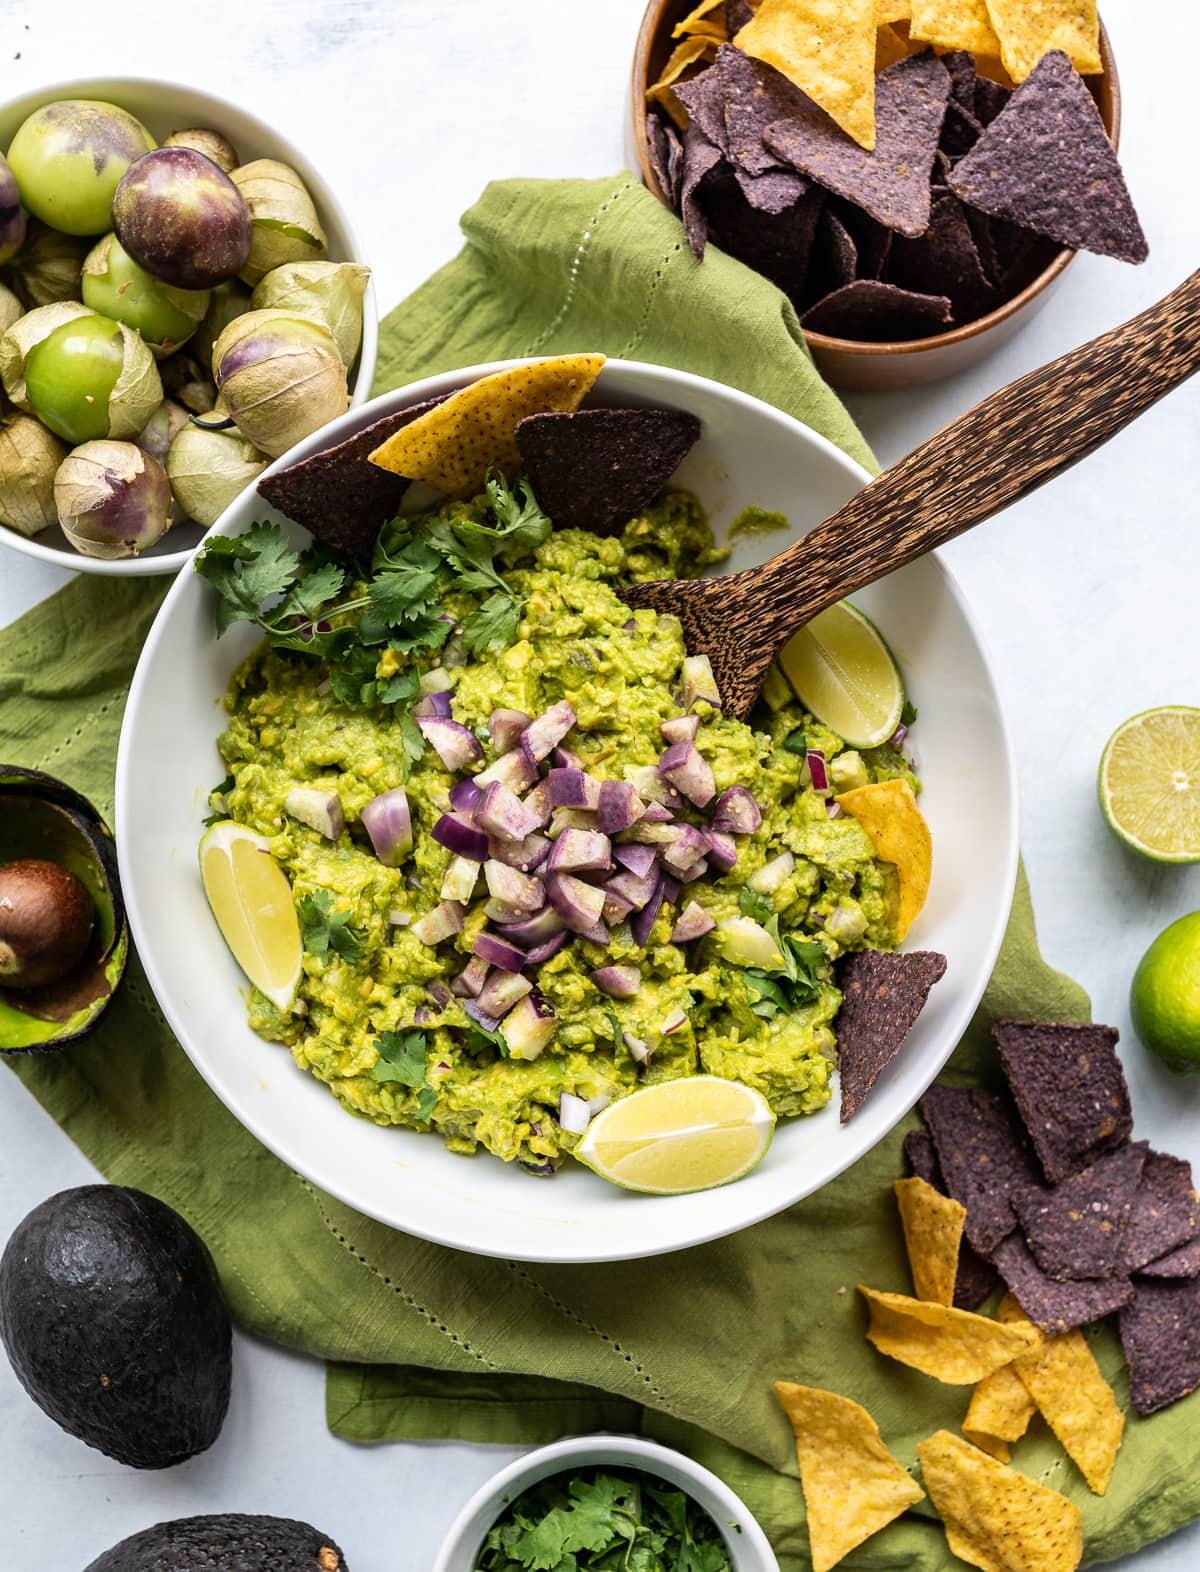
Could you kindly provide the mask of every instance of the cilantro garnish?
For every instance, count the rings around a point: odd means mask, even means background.
[[[619,1053],[623,1043],[623,1034],[619,1019],[614,1009],[609,1008],[606,1012],[611,1028],[614,1054]]]
[[[917,707],[906,697],[903,705],[900,719],[900,723],[910,728],[916,721],[919,713]]]
[[[561,1474],[540,1482],[517,1499],[492,1527],[475,1564],[476,1572],[666,1572],[731,1572],[731,1565],[715,1523],[699,1505],[681,1491],[649,1479],[589,1470],[571,1477]]]
[[[437,1092],[427,1081],[427,1040],[420,1030],[401,1033],[386,1031],[380,1032],[377,1039],[379,1058],[371,1070],[372,1078],[379,1083],[396,1083],[417,1090],[417,1116],[421,1122],[428,1122],[437,1101]]]
[[[324,962],[332,951],[350,964],[359,961],[367,951],[365,937],[352,927],[350,913],[333,911],[333,901],[330,893],[323,889],[301,896],[296,905],[304,947]]]
[[[223,780],[209,792],[209,801],[214,797],[224,799],[229,792],[234,789],[236,782],[232,774],[227,774]],[[224,805],[221,809],[213,811],[203,818],[202,823],[206,828],[224,820],[229,815]]]
[[[760,923],[768,922],[775,914],[774,906],[769,896],[744,885],[738,892],[738,905],[741,913]]]
[[[826,952],[818,941],[801,939],[791,934],[780,935],[778,915],[774,913],[761,924],[774,940],[783,959],[782,967],[770,973],[757,968],[746,969],[741,973],[751,1000],[751,1011],[765,1019],[771,1019],[781,1010],[789,1012],[814,1002],[819,996],[822,973],[827,964]]]
[[[499,1051],[502,1057],[508,1057],[508,1044],[499,1029],[488,1029],[473,1018],[468,1018],[465,1030],[465,1045],[469,1053],[477,1054],[493,1046]]]
[[[802,756],[807,756],[807,740],[804,728],[800,727],[793,730],[784,740],[782,745],[785,751]]]

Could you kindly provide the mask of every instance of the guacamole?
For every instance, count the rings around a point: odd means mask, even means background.
[[[321,661],[264,643],[237,672],[226,699],[229,721],[218,745],[230,773],[216,806],[264,836],[291,883],[308,943],[294,1006],[284,1013],[253,992],[249,1020],[260,1036],[280,1042],[351,1111],[377,1123],[433,1130],[456,1152],[486,1151],[549,1173],[578,1138],[558,1121],[564,1092],[596,1108],[651,1082],[703,1072],[738,1079],[759,1090],[781,1117],[811,1113],[829,1100],[839,1002],[831,964],[844,950],[895,946],[895,871],[875,858],[870,840],[853,817],[835,817],[813,787],[806,750],[821,750],[834,790],[910,773],[891,746],[859,754],[806,713],[776,673],[750,725],[726,717],[703,695],[686,707],[699,718],[694,744],[717,794],[748,787],[762,817],[753,833],[737,834],[734,866],[669,884],[643,945],[615,913],[605,946],[575,931],[535,972],[535,997],[554,1018],[553,1036],[535,1056],[520,1057],[457,982],[489,920],[484,880],[461,905],[461,929],[432,942],[426,916],[439,907],[453,852],[433,837],[455,784],[497,760],[488,722],[496,710],[538,717],[565,700],[574,719],[561,755],[595,781],[651,783],[667,743],[659,727],[685,712],[684,645],[677,619],[627,607],[616,592],[622,580],[695,574],[718,557],[698,500],[670,491],[613,537],[558,529],[509,565],[507,579],[522,607],[512,643],[494,653],[471,655],[459,635],[483,594],[456,593],[444,603],[457,631],[440,650],[380,650],[380,679],[418,667],[449,695],[449,715],[478,739],[480,757],[455,771],[432,745],[407,750],[394,706],[350,707],[336,696]],[[400,785],[407,793],[414,845],[397,867],[384,866],[360,820],[369,803]],[[336,794],[345,826],[323,835],[284,809],[297,786]],[[631,996],[613,997],[592,976],[605,967],[636,967]],[[674,925],[692,902],[709,930],[691,941],[672,942]],[[596,822],[594,812],[559,808],[545,834]],[[428,521],[481,516],[482,500],[444,505]],[[672,811],[678,822],[709,823],[689,802]],[[741,940],[753,930],[758,953],[747,956]],[[613,850],[640,831],[614,835]]]

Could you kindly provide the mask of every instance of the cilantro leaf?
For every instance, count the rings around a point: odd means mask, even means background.
[[[747,886],[742,886],[738,893],[738,905],[741,913],[761,923],[766,922],[776,914],[773,903],[768,895],[756,891]]]
[[[330,687],[335,698],[352,708],[363,708],[376,700],[375,674],[378,661],[378,651],[360,644],[351,644],[330,663],[329,674]]]
[[[516,641],[522,608],[520,602],[506,592],[496,592],[489,596],[480,607],[464,620],[463,636],[468,648],[475,654],[503,650]]]
[[[385,704],[404,703],[416,696],[419,690],[419,676],[416,670],[409,670],[400,672],[385,680],[380,680],[378,687],[378,701]]]
[[[614,1053],[619,1053],[623,1043],[623,1034],[619,1019],[614,1009],[609,1008],[606,1012],[612,1031],[612,1041]]]
[[[919,712],[917,707],[906,697],[901,711],[900,723],[910,728],[917,721]]]
[[[422,1087],[426,1080],[427,1048],[426,1037],[419,1031],[401,1033],[382,1031],[377,1038],[379,1058],[371,1070],[373,1079],[378,1082],[396,1082],[412,1088]]]
[[[504,550],[519,547],[531,550],[544,541],[552,530],[551,520],[542,510],[526,477],[520,477],[512,488],[508,487],[502,476],[490,476],[486,483],[486,490],[492,510],[499,527],[497,531],[504,538]]]
[[[209,801],[214,797],[222,799],[235,787],[236,783],[233,774],[227,774],[223,780],[209,792]],[[202,823],[206,828],[223,820],[229,816],[227,810],[223,804],[221,808],[215,809],[202,819]]]
[[[331,951],[351,964],[360,960],[366,952],[366,938],[352,927],[350,913],[337,912],[333,908],[333,898],[329,891],[320,889],[312,893],[302,895],[297,903],[297,910],[304,947],[323,962],[327,960]]]
[[[218,595],[216,621],[218,636],[239,620],[258,620],[268,601],[291,590],[301,570],[301,556],[288,545],[279,525],[258,523],[240,537],[213,537],[195,561],[195,569],[212,584]]]
[[[339,594],[346,582],[346,571],[332,562],[324,562],[314,567],[293,585],[279,608],[279,613],[285,616],[290,614],[307,619],[312,618],[319,608]]]
[[[794,729],[784,740],[783,745],[784,750],[804,757],[807,753],[807,739],[803,727]]]
[[[432,1086],[425,1084],[418,1091],[418,1105],[417,1116],[423,1122],[428,1123],[438,1100],[437,1092]]]
[[[503,1057],[508,1057],[508,1044],[499,1029],[487,1029],[472,1017],[466,1025],[466,1048],[469,1053],[478,1053],[490,1046],[498,1049]]]
[[[408,712],[402,712],[397,717],[403,756],[406,761],[415,763],[422,757],[425,749],[425,741],[413,717]]]

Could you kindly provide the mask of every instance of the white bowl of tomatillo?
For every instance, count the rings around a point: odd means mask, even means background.
[[[279,453],[369,395],[377,348],[376,307],[369,272],[341,201],[304,155],[274,129],[230,101],[181,83],[116,77],[49,84],[0,108],[0,544],[62,567],[105,574],[157,575],[176,572],[220,513]],[[304,397],[292,394],[298,376],[305,378]]]
[[[1000,947],[1016,876],[1017,816],[1012,748],[979,634],[947,568],[930,555],[856,596],[855,633],[893,662],[911,707],[835,731],[826,700],[780,678],[745,723],[725,714],[678,622],[622,601],[625,580],[751,568],[830,514],[869,479],[843,452],[793,418],[733,388],[673,369],[583,355],[452,370],[382,396],[299,444],[221,517],[195,566],[172,585],[143,651],[125,714],[117,768],[116,826],[130,925],[151,986],[178,1040],[218,1096],[261,1141],[316,1186],[386,1225],[477,1254],[567,1263],[648,1257],[737,1231],[812,1194],[879,1141],[916,1104],[971,1020]],[[764,1121],[737,1120],[739,1170],[629,1172],[611,1131],[646,1099],[691,1095],[752,1104]],[[926,827],[923,901],[904,916],[907,851],[877,852],[862,804],[885,800]],[[546,384],[571,377],[576,399],[568,408],[545,401]],[[890,975],[929,967],[918,998]],[[274,914],[252,943],[237,912]],[[596,433],[617,429],[620,462],[598,452]],[[659,1139],[631,1142],[632,1155],[680,1153]],[[461,460],[470,473],[429,469],[420,456]],[[663,433],[683,426],[687,440],[664,456]]]

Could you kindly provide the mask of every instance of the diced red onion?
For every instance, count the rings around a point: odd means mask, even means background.
[[[602,914],[604,922],[614,925],[624,920],[634,909],[630,902],[606,886],[605,891],[605,900]]]
[[[653,893],[648,901],[631,921],[631,930],[634,941],[640,947],[645,947],[655,920],[664,898],[663,881],[660,879]]]
[[[640,990],[641,982],[641,970],[635,965],[608,965],[594,970],[589,974],[591,980],[600,991],[613,998],[626,999],[634,998]]]
[[[488,1014],[501,1020],[519,1000],[529,994],[532,988],[531,981],[516,973],[500,970],[493,970],[475,1002]]]
[[[747,885],[757,893],[766,894],[774,893],[791,874],[795,868],[795,856],[789,851],[785,850],[746,878]]]
[[[510,942],[526,949],[531,949],[564,932],[565,924],[552,907],[547,907],[541,912],[510,924],[505,924],[501,929],[502,936]]]
[[[476,824],[491,835],[511,842],[522,841],[538,828],[537,819],[510,787],[500,781],[492,781],[485,788],[482,796],[473,811],[473,817]]]
[[[398,909],[394,909],[388,912],[388,921],[391,926],[401,928],[408,927],[413,920],[412,913]]]
[[[637,767],[629,771],[630,778],[641,798],[650,805],[656,803],[671,810],[674,815],[684,808],[684,797],[661,773],[657,765]]]
[[[466,777],[454,782],[448,794],[448,798],[451,808],[462,814],[471,814],[483,796],[484,788],[480,786],[474,778]]]
[[[535,870],[547,859],[552,843],[548,838],[535,832],[518,841],[504,841],[494,837],[489,840],[490,856],[526,872]]]
[[[695,714],[671,717],[659,723],[659,730],[665,740],[672,744],[685,741],[694,741],[698,733],[700,718]]]
[[[490,857],[484,864],[484,875],[490,895],[507,906],[531,915],[541,910],[545,903],[545,892],[542,880]]]
[[[417,724],[426,739],[434,749],[447,769],[454,771],[460,771],[483,756],[483,750],[478,740],[466,726],[450,718],[435,715],[417,718]]]
[[[485,982],[490,968],[488,962],[478,955],[473,955],[471,959],[450,985],[452,993],[461,998],[470,997],[477,997]]]
[[[660,851],[674,842],[679,835],[680,827],[677,823],[653,823],[644,818],[626,831],[620,832],[619,839],[622,843],[649,844]]]
[[[443,899],[464,903],[470,902],[474,894],[480,869],[479,863],[471,859],[455,855],[449,862],[442,883],[440,892]]]
[[[594,832],[597,828],[597,819],[595,814],[588,810],[575,808],[554,808],[547,832],[553,840],[566,829],[580,829]]]
[[[831,820],[839,818],[842,814],[843,810],[841,805],[835,801],[829,800],[826,804],[826,808],[828,816]]]
[[[633,617],[629,617],[621,626],[620,631],[630,633],[636,630],[636,621]]]
[[[663,869],[661,880],[661,887],[664,901],[673,904],[678,904],[680,891],[680,880],[668,873]]]
[[[652,802],[646,806],[639,822],[647,824],[661,824],[673,822],[674,816],[670,808],[660,803]],[[680,798],[680,805],[682,808],[682,798]]]
[[[710,829],[705,832],[709,847],[708,858],[711,868],[721,873],[729,871],[736,864],[738,855],[737,846],[730,834]]]
[[[697,806],[703,807],[712,799],[716,790],[712,769],[694,744],[690,742],[673,743],[660,757],[659,770],[681,793]]]
[[[529,959],[526,952],[498,936],[483,930],[476,936],[472,948],[472,955],[491,966],[496,966],[507,972],[518,973],[523,971]]]
[[[670,1012],[661,1025],[660,1031],[663,1036],[669,1035],[687,1026],[689,1018],[683,1010],[677,1007]]]
[[[418,681],[418,693],[422,697],[443,693],[451,694],[455,686],[455,678],[442,666],[437,666],[421,674]],[[439,709],[437,713],[450,713]]]
[[[484,914],[492,921],[504,926],[515,924],[527,918],[528,914],[516,907],[500,899],[490,897],[483,905]]]
[[[568,943],[570,935],[565,929],[536,946],[528,952],[528,963],[532,966],[539,966],[549,959]]]
[[[709,839],[706,833],[689,824],[676,825],[676,835],[662,850],[662,862],[678,873],[709,854]]]
[[[546,891],[551,904],[567,926],[576,933],[585,934],[600,921],[604,903],[604,891],[568,874],[549,874],[546,883]]]
[[[606,881],[605,889],[628,903],[634,909],[641,910],[652,897],[660,881],[657,869],[653,863],[645,876],[639,876],[631,871],[617,874]]]
[[[705,876],[709,871],[709,866],[706,859],[701,859],[678,874],[678,883],[683,884],[688,884]]]
[[[640,879],[646,879],[650,874],[655,862],[656,852],[652,845],[636,843],[614,845],[613,854],[616,861]]]
[[[599,1093],[588,1100],[589,1117],[593,1118],[609,1106],[612,1100],[611,1096],[606,1093]]]
[[[522,1060],[532,1060],[538,1058],[555,1034],[558,1022],[554,1012],[535,990],[516,1003],[504,1020],[502,1031],[511,1058]]]
[[[518,746],[521,732],[530,724],[531,718],[527,713],[521,710],[502,708],[496,708],[491,712],[488,721],[489,736],[495,752],[501,755],[506,754]]]
[[[640,819],[645,810],[645,806],[631,782],[607,780],[601,783],[597,807],[598,825],[603,833],[612,834],[630,827]]]
[[[467,999],[464,1004],[464,1011],[486,1031],[493,1032],[499,1027],[500,1017],[489,1014],[480,1007],[477,999]]]
[[[826,758],[823,751],[816,749],[808,749],[806,753],[806,759],[811,779],[812,786],[817,795],[828,796],[831,791],[828,776]]]
[[[414,842],[410,807],[405,788],[398,786],[376,797],[363,808],[360,816],[361,822],[370,839],[377,859],[386,867],[397,867],[411,854]]]
[[[502,755],[475,777],[476,782],[483,788],[496,781],[503,784],[519,794],[533,784],[537,776],[536,766],[530,763],[519,750],[515,749]]]
[[[583,764],[581,757],[571,749],[559,745],[554,748],[550,757],[552,765],[557,768],[570,768],[582,770]]]
[[[570,872],[594,870],[607,871],[612,865],[611,843],[608,837],[596,831],[569,828],[563,830],[553,843],[547,865],[550,872]]]
[[[455,855],[479,862],[485,861],[488,856],[488,835],[455,813],[442,814],[431,829],[432,838]]]
[[[414,1009],[413,1016],[413,1024],[418,1026],[428,1024],[435,1019],[435,1012],[426,1006],[418,1006]]]
[[[586,774],[578,767],[557,767],[551,769],[547,776],[551,802],[557,807],[575,808],[595,811],[599,805],[601,794],[601,783]]]
[[[909,727],[905,723],[900,723],[896,728],[894,732],[888,740],[890,745],[898,750],[901,747],[908,734]]]
[[[338,840],[344,829],[344,815],[340,797],[335,791],[306,787],[294,787],[287,792],[283,805],[286,812],[327,839]]]
[[[558,1118],[560,1126],[566,1133],[582,1135],[587,1129],[591,1116],[588,1103],[574,1094],[563,1092],[560,1096]]]
[[[690,901],[685,907],[676,922],[670,936],[673,943],[686,943],[696,940],[714,929],[715,923],[711,916],[696,902]]]
[[[595,924],[586,929],[580,930],[577,936],[581,939],[597,945],[602,948],[607,948],[611,941],[611,935],[608,928],[603,920],[598,920]]]
[[[464,923],[464,912],[462,906],[452,901],[443,901],[413,925],[412,932],[426,945],[433,947],[463,930]]]
[[[682,696],[684,707],[690,709],[697,700],[706,700],[716,709],[721,709],[721,698],[709,657],[702,655],[685,657],[681,664]]]
[[[632,1059],[640,1065],[648,1064],[650,1057],[650,1050],[646,1041],[625,1030],[622,1034],[622,1040]]]
[[[522,750],[531,763],[536,765],[549,756],[555,747],[564,739],[576,722],[576,713],[568,701],[561,700],[534,718],[521,734],[520,738]]]
[[[545,828],[549,823],[554,809],[550,799],[549,788],[546,780],[539,780],[526,794],[522,800],[527,810],[538,819],[538,828]]]
[[[418,720],[431,717],[450,718],[452,714],[451,703],[451,692],[447,690],[436,690],[423,695],[412,708],[412,716]]]
[[[452,995],[449,988],[439,980],[427,984],[427,993],[439,1010],[452,1002]]]
[[[752,834],[760,828],[762,821],[762,814],[755,798],[747,788],[740,786],[733,786],[722,792],[715,803],[711,823],[712,829],[721,833]]]

